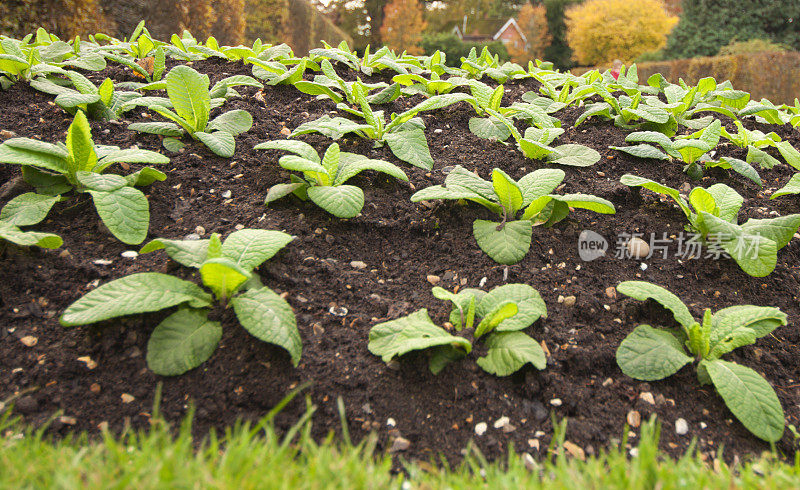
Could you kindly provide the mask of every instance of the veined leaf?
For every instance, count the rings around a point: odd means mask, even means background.
[[[492,173],[492,183],[494,191],[500,203],[504,208],[507,213],[507,216],[513,218],[518,210],[523,206],[523,195],[521,189],[513,179],[500,169],[495,168]]]
[[[59,201],[59,196],[50,196],[29,192],[20,195],[9,201],[0,211],[0,221],[17,226],[28,226],[36,224],[45,219],[54,204]]]
[[[294,366],[298,365],[301,357],[302,349],[302,341],[296,325],[296,320],[290,305],[278,295],[268,288],[264,287],[259,289],[250,289],[232,299],[231,303],[238,319],[242,326],[251,334],[260,340],[280,346],[289,352]]]
[[[679,298],[669,291],[662,287],[645,281],[626,281],[619,284],[616,289],[619,293],[624,294],[638,300],[643,301],[651,298],[673,313],[675,319],[685,328],[689,328],[695,321],[685,304]]]
[[[364,196],[363,192],[359,187],[348,185],[341,185],[339,186],[312,186],[307,189],[309,199],[322,208],[337,217],[342,218],[351,218],[357,216],[362,210],[364,203]]]
[[[207,310],[203,310],[182,308],[169,316],[156,326],[149,339],[147,347],[147,365],[156,374],[163,376],[177,376],[197,367],[210,358],[217,346],[222,336],[221,323],[209,320]]]
[[[229,158],[233,157],[235,150],[235,142],[234,135],[226,131],[214,131],[213,133],[201,132],[196,132],[195,136],[209,148],[212,152],[221,157],[225,158]]]
[[[232,296],[236,290],[252,277],[251,273],[228,258],[209,258],[200,266],[199,270],[203,283],[214,292],[217,298],[224,301]]]
[[[251,271],[273,256],[294,239],[291,235],[278,231],[254,229],[243,229],[231,233],[222,244],[222,257],[232,261],[245,270]]]
[[[486,356],[478,359],[477,364],[487,372],[499,376],[508,376],[522,368],[525,364],[530,363],[539,370],[546,369],[546,358],[543,350],[539,343],[527,335],[521,332],[497,332],[490,335],[487,339],[486,344],[488,351]]]
[[[29,232],[23,231],[16,226],[7,222],[0,221],[0,238],[11,242],[19,246],[37,246],[50,249],[58,248],[63,244],[63,240],[58,236],[54,234],[38,232]]]
[[[478,298],[476,313],[478,317],[484,318],[499,305],[509,300],[517,305],[518,310],[515,315],[504,320],[495,328],[499,332],[524,330],[541,318],[547,318],[547,310],[546,305],[537,290],[526,284],[507,284],[493,289],[488,293]]]
[[[319,156],[315,149],[310,144],[297,140],[274,140],[257,144],[253,149],[264,150],[281,150],[291,152],[296,154],[302,158],[319,164],[321,161]]]
[[[677,372],[684,366],[692,362],[692,357],[686,354],[681,341],[668,331],[656,329],[648,325],[639,325],[623,340],[618,349],[616,355],[617,362],[624,374],[635,379],[647,381],[653,381],[663,379]]]
[[[505,265],[512,265],[522,260],[530,249],[532,233],[532,223],[527,220],[510,221],[502,225],[496,222],[481,220],[476,220],[473,224],[473,233],[480,248],[496,262]]]
[[[209,82],[207,76],[203,76],[195,70],[185,65],[178,65],[169,71],[165,78],[167,94],[172,103],[177,114],[191,125],[195,131],[204,131],[208,122],[210,106]]]
[[[424,131],[421,129],[416,128],[397,132],[387,133],[384,138],[393,154],[399,159],[418,167],[429,170],[433,167],[433,160],[427,142]]]
[[[774,391],[767,381],[752,369],[734,363],[721,360],[715,360],[702,363],[715,387],[731,411],[748,430],[758,437],[769,442],[775,442],[783,436],[785,422],[783,409]]]
[[[168,275],[157,273],[139,273],[123,277],[105,284],[89,292],[72,304],[65,310],[60,319],[62,325],[67,326],[83,325],[97,322],[120,316],[157,311],[184,303],[193,308],[200,308],[210,306],[212,302],[212,297],[195,284]]]
[[[422,350],[438,346],[447,346],[451,345],[467,353],[472,349],[471,343],[466,339],[452,335],[432,322],[426,309],[421,309],[407,316],[390,321],[377,324],[370,330],[368,348],[371,353],[381,357],[386,362],[415,350]]]
[[[105,191],[89,190],[99,216],[112,234],[124,243],[129,244],[139,244],[146,238],[150,218],[148,201],[145,195],[137,189],[128,186],[124,186],[111,191]]]
[[[206,261],[209,243],[209,239],[199,240],[173,240],[160,238],[151,241],[140,250],[140,254],[149,253],[158,250],[164,249],[171,258],[182,265],[193,268],[198,268]]]

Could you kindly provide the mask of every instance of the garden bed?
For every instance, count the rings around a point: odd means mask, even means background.
[[[509,446],[543,456],[553,434],[552,419],[568,418],[566,439],[591,454],[619,439],[633,410],[644,420],[654,413],[663,422],[662,449],[678,457],[696,437],[698,449],[713,456],[723,447],[726,458],[744,458],[770,448],[737,421],[711,386],[701,386],[690,368],[663,381],[644,383],[622,375],[614,355],[621,341],[637,324],[665,325],[673,321],[663,309],[616,294],[611,288],[625,280],[646,280],[669,288],[700,318],[703,309],[748,304],[778,307],[788,315],[788,325],[727,357],[760,372],[774,387],[790,425],[800,422],[800,336],[796,327],[800,317],[800,240],[794,239],[779,252],[777,269],[764,279],[747,276],[733,260],[677,260],[677,243],[671,243],[668,257],[639,260],[605,257],[586,263],[578,255],[578,238],[582,230],[593,230],[614,243],[620,233],[680,234],[686,221],[678,209],[651,193],[619,184],[619,178],[628,172],[679,188],[689,181],[680,164],[638,159],[607,147],[623,145],[627,132],[595,118],[573,128],[582,108],[567,108],[556,114],[566,131],[558,142],[585,144],[601,153],[600,163],[586,168],[566,167],[565,192],[591,193],[614,203],[616,215],[600,215],[578,210],[552,228],[535,227],[530,253],[517,265],[499,266],[476,246],[471,222],[491,215],[480,207],[449,202],[413,203],[408,199],[418,190],[444,181],[443,169],[459,164],[487,179],[495,166],[517,179],[544,164],[526,158],[513,146],[478,138],[467,129],[475,110],[465,102],[423,114],[434,167],[430,172],[402,163],[388,149],[350,136],[339,141],[343,150],[397,163],[409,176],[409,184],[369,171],[353,179],[366,193],[366,204],[358,217],[341,221],[308,202],[288,197],[264,207],[264,198],[271,185],[287,182],[289,173],[276,164],[281,152],[252,150],[255,143],[285,138],[282,132],[335,110],[332,101],[315,99],[289,86],[237,89],[244,97],[226,102],[224,109],[246,109],[254,118],[252,130],[238,136],[233,159],[220,158],[195,141],[161,167],[169,177],[145,189],[151,205],[150,237],[181,239],[190,234],[230,233],[242,227],[282,230],[297,238],[257,271],[266,285],[285,296],[294,309],[303,343],[302,359],[296,369],[283,349],[258,341],[241,328],[230,310],[214,309],[211,317],[222,321],[224,332],[220,346],[208,361],[184,375],[162,379],[147,369],[145,357],[148,334],[167,313],[112,320],[90,327],[62,328],[57,317],[71,303],[98,284],[140,271],[188,273],[161,252],[126,259],[121,252],[132,250],[105,231],[87,196],[58,205],[38,230],[56,233],[65,239],[62,249],[47,251],[9,248],[1,259],[4,280],[0,282],[0,400],[19,393],[15,409],[30,425],[45,423],[57,410],[64,413],[49,430],[61,434],[82,430],[97,432],[106,422],[113,431],[148,425],[157,383],[164,383],[160,410],[168,420],[177,422],[195,405],[195,434],[262,416],[295,387],[310,381],[307,392],[318,409],[314,417],[314,435],[341,430],[336,398],[342,397],[354,439],[376,431],[382,449],[390,449],[399,435],[411,443],[402,456],[423,460],[441,455],[456,462],[471,439],[488,458],[499,458]],[[376,324],[427,307],[436,323],[446,322],[449,305],[432,297],[431,286],[493,288],[506,282],[529,284],[541,293],[549,312],[529,332],[547,347],[547,368],[541,371],[529,366],[509,377],[490,376],[470,361],[452,363],[436,377],[429,372],[425,355],[413,353],[388,366],[367,350],[368,331]],[[14,135],[61,142],[72,120],[51,98],[20,82],[0,95],[0,140]],[[700,182],[704,187],[722,181],[744,195],[743,217],[764,218],[773,210],[783,215],[800,212],[797,198],[770,200],[758,186],[736,174],[713,170]],[[127,123],[146,121],[144,108],[127,113],[120,122],[91,122],[95,143],[162,151],[160,137],[127,130]],[[251,74],[251,66],[211,59],[191,63],[214,82],[233,74]],[[766,189],[782,188],[793,172],[784,165],[760,172]],[[112,63],[104,72],[86,74],[92,80],[137,81],[128,70]],[[766,126],[750,121],[745,126],[774,132],[800,149],[800,134],[789,126]],[[507,82],[504,106],[539,85],[535,80]],[[299,397],[277,419],[286,428],[306,411]],[[383,108],[387,113],[403,111],[422,99],[401,98]],[[788,429],[776,447],[785,454],[794,453],[795,443]],[[331,141],[321,136],[301,136],[322,154]],[[20,175],[15,167],[0,164],[0,184]],[[724,143],[717,150],[743,160],[746,151]],[[681,417],[688,423],[688,434],[677,435],[674,422]],[[477,437],[474,426],[487,422],[488,432]],[[493,428],[499,418],[508,417],[511,427]],[[370,81],[390,81],[391,75],[376,74]],[[38,339],[31,348],[19,340],[28,336]]]

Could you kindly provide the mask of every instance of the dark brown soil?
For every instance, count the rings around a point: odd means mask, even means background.
[[[567,131],[559,141],[591,145],[604,156],[597,166],[567,169],[565,192],[591,193],[613,201],[618,213],[608,217],[577,211],[552,229],[535,228],[531,251],[521,263],[508,268],[508,282],[526,282],[541,291],[550,314],[529,330],[550,352],[546,371],[528,368],[512,376],[498,379],[478,369],[472,358],[451,365],[436,377],[429,373],[424,355],[408,355],[392,368],[367,351],[368,331],[375,323],[426,307],[441,325],[449,307],[431,296],[427,275],[440,276],[442,287],[476,287],[485,276],[487,289],[503,284],[504,270],[479,250],[472,235],[472,220],[489,214],[475,205],[435,202],[432,207],[409,202],[414,190],[443,182],[442,167],[460,164],[487,178],[495,165],[517,178],[543,164],[523,157],[513,146],[479,139],[466,129],[473,110],[464,103],[424,115],[435,166],[430,173],[401,163],[388,150],[354,138],[340,140],[343,149],[398,163],[409,173],[410,185],[368,172],[354,181],[365,189],[367,203],[359,218],[338,220],[313,205],[287,197],[267,209],[262,202],[269,186],[288,181],[288,173],[277,165],[278,151],[252,151],[254,145],[334,109],[330,101],[317,101],[287,86],[265,88],[263,99],[248,87],[224,107],[247,109],[256,120],[252,130],[238,137],[234,159],[220,159],[197,143],[190,144],[165,167],[169,179],[150,187],[151,237],[181,238],[196,231],[229,233],[239,226],[285,230],[298,238],[258,270],[265,284],[286,296],[296,313],[304,344],[300,367],[293,368],[285,351],[257,341],[239,327],[230,311],[214,311],[225,327],[221,345],[208,362],[181,377],[159,378],[147,369],[144,357],[149,332],[165,314],[126,318],[93,327],[65,329],[56,320],[66,306],[96,285],[137,271],[180,271],[162,251],[129,260],[119,255],[127,248],[104,231],[86,196],[60,203],[40,229],[60,234],[66,243],[61,251],[9,249],[0,259],[0,400],[20,394],[16,409],[29,424],[40,424],[59,410],[78,421],[72,426],[57,421],[50,430],[61,434],[77,430],[96,432],[104,421],[113,429],[148,426],[156,384],[163,382],[162,412],[169,421],[179,421],[194,404],[196,434],[231,424],[238,418],[257,419],[296,386],[311,380],[310,399],[318,406],[313,429],[318,437],[340,429],[336,398],[343,398],[353,437],[376,431],[385,449],[399,433],[412,443],[404,457],[428,459],[442,455],[454,463],[471,438],[489,458],[501,457],[509,444],[541,456],[552,437],[551,417],[569,419],[567,438],[592,454],[622,436],[628,411],[638,410],[644,419],[655,413],[664,424],[662,448],[674,456],[683,453],[694,436],[701,451],[745,458],[769,448],[737,422],[712,387],[701,387],[689,367],[664,382],[642,383],[623,376],[615,362],[616,345],[639,323],[665,324],[669,316],[657,307],[629,299],[608,297],[605,290],[621,281],[639,278],[666,286],[689,304],[693,313],[740,304],[773,305],[788,313],[789,324],[751,346],[737,349],[729,358],[758,370],[775,388],[791,425],[800,423],[800,305],[800,240],[794,239],[780,252],[777,270],[765,279],[748,277],[732,260],[676,260],[674,243],[666,260],[658,256],[645,262],[607,257],[585,263],[578,257],[578,234],[588,228],[614,242],[618,233],[680,234],[685,221],[678,210],[652,193],[632,191],[617,182],[622,174],[633,173],[677,187],[688,181],[679,164],[639,160],[607,148],[624,142],[625,133],[608,123],[590,122],[572,129],[579,108],[559,112]],[[71,119],[47,97],[21,83],[0,94],[0,129],[49,141],[62,140]],[[758,187],[735,174],[714,173],[703,179],[702,186],[724,181],[746,197],[743,214],[750,217],[800,212],[797,197],[769,201]],[[160,150],[160,138],[126,130],[127,122],[145,119],[138,110],[121,123],[93,122],[95,142]],[[250,72],[241,65],[207,60],[193,64],[215,81],[230,74]],[[761,172],[767,189],[782,187],[792,172],[784,166]],[[278,426],[287,427],[305,410],[300,398],[283,410]],[[536,86],[534,81],[508,84],[507,103]],[[800,134],[788,126],[770,128],[800,148]],[[785,454],[794,453],[793,439],[788,430],[777,447]],[[687,436],[675,435],[674,422],[681,416],[691,427]],[[509,434],[492,426],[503,415],[517,428]],[[12,166],[0,166],[0,185],[19,174]],[[321,151],[330,143],[324,137],[303,137]],[[107,70],[118,81],[133,79],[120,67]],[[743,151],[723,144],[721,153],[743,158]],[[481,421],[490,425],[486,434],[476,438],[474,428]],[[25,347],[19,339],[28,335],[39,338],[35,347]],[[400,100],[387,110],[398,112],[415,101]],[[574,307],[558,303],[559,295],[577,297]],[[347,308],[345,318],[328,313],[331,305]],[[93,370],[79,359],[85,355],[98,364]],[[352,268],[353,260],[366,262],[366,270]],[[112,260],[111,266],[95,265],[97,259]],[[639,397],[651,392],[655,405]],[[136,398],[123,404],[122,393]],[[232,200],[219,197],[230,189]]]

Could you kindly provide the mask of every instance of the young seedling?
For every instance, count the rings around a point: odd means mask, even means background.
[[[393,114],[387,124],[383,111],[373,111],[367,99],[365,89],[356,82],[352,87],[354,98],[360,106],[361,111],[351,110],[347,111],[363,119],[363,123],[340,117],[331,118],[327,115],[299,126],[292,132],[291,136],[313,133],[320,133],[334,140],[339,139],[348,133],[353,133],[363,138],[374,140],[377,146],[387,144],[394,155],[399,159],[418,167],[429,170],[433,167],[433,161],[424,132],[424,122],[417,115],[424,111],[439,109],[452,105],[458,102],[473,99],[468,94],[455,93],[433,96],[400,114]]]
[[[408,181],[406,174],[396,166],[388,162],[370,159],[358,154],[341,152],[338,144],[332,144],[321,158],[311,145],[301,141],[289,140],[278,140],[258,144],[253,148],[264,150],[270,149],[288,151],[295,154],[281,157],[278,165],[288,170],[302,172],[303,178],[293,175],[289,184],[277,184],[269,189],[265,202],[267,204],[292,193],[302,200],[309,199],[323,209],[339,218],[352,218],[360,213],[364,204],[364,194],[362,188],[344,183],[365,169],[384,173],[404,181]]]
[[[768,442],[775,442],[782,437],[784,430],[784,413],[779,400],[769,383],[755,370],[734,362],[722,360],[722,356],[737,348],[755,343],[758,338],[768,335],[776,328],[787,324],[787,315],[777,308],[746,305],[727,307],[713,314],[709,308],[705,310],[701,321],[695,320],[688,308],[677,296],[655,284],[639,281],[627,281],[617,285],[617,291],[640,301],[652,299],[671,312],[681,329],[654,328],[648,325],[639,325],[621,342],[616,354],[617,363],[625,375],[639,380],[656,381],[671,376],[688,364],[696,362],[697,376],[702,385],[712,384],[733,414],[751,433]]]
[[[194,283],[161,273],[136,273],[107,283],[89,292],[69,306],[59,319],[64,327],[85,325],[123,316],[158,311],[176,306],[180,307],[155,327],[147,343],[147,366],[158,375],[177,376],[198,366],[213,354],[221,338],[222,332],[221,324],[208,318],[209,309],[214,305],[214,298],[226,307],[231,305],[242,327],[259,340],[277,345],[288,351],[295,367],[300,360],[302,345],[294,314],[289,304],[269,288],[262,285],[254,269],[273,256],[294,238],[279,231],[244,229],[230,234],[223,243],[217,233],[206,240],[154,240],[141,249],[142,254],[165,248],[169,256],[184,266],[198,269],[203,284],[213,292],[213,296]]]
[[[738,224],[738,214],[744,200],[735,190],[723,184],[715,184],[707,188],[696,187],[688,194],[688,202],[677,190],[642,177],[626,174],[619,180],[624,185],[641,187],[672,198],[678,205],[689,221],[688,229],[697,233],[708,243],[712,242],[720,247],[733,258],[743,271],[754,277],[763,277],[769,275],[774,269],[777,263],[777,252],[788,244],[800,226],[800,213],[768,219],[749,219],[743,224]]]
[[[769,199],[773,199],[787,195],[800,194],[800,173],[795,173],[790,179],[786,185],[782,188],[776,191]]]
[[[59,200],[59,196],[50,196],[33,193],[25,193],[9,201],[0,211],[0,240],[4,240],[19,246],[37,246],[43,248],[58,248],[63,244],[63,240],[58,236],[54,234],[29,231],[23,231],[20,227],[35,225],[44,220],[54,204]]]
[[[631,133],[626,138],[626,142],[640,144],[624,147],[610,146],[610,148],[624,152],[639,158],[647,158],[671,161],[676,160],[681,161],[685,164],[684,170],[691,178],[696,180],[703,177],[703,168],[719,167],[732,170],[760,185],[762,181],[757,171],[748,162],[735,158],[722,156],[717,160],[710,159],[709,154],[718,144],[722,131],[720,121],[716,119],[706,127],[692,134],[680,137],[673,140],[658,131],[644,131]],[[653,145],[658,145],[665,151],[663,152]]]
[[[91,196],[98,214],[111,233],[125,244],[140,244],[146,237],[149,225],[149,204],[146,196],[135,187],[149,185],[156,181],[163,181],[167,175],[147,166],[127,176],[105,173],[113,163],[168,164],[170,159],[156,152],[137,149],[121,150],[117,147],[95,145],[92,140],[90,127],[84,112],[78,111],[68,130],[65,143],[53,144],[27,138],[11,138],[0,145],[0,162],[22,165],[23,178],[41,194],[60,195],[73,190],[79,193],[87,193]]]
[[[252,115],[243,110],[232,110],[210,119],[212,96],[220,97],[228,93],[229,87],[226,83],[217,89],[220,93],[216,94],[209,90],[210,81],[207,75],[202,75],[188,66],[180,65],[172,69],[165,78],[164,84],[174,112],[163,105],[153,104],[148,108],[173,122],[158,122],[134,123],[128,126],[132,130],[156,134],[173,138],[187,134],[203,143],[213,152],[219,156],[229,158],[233,156],[235,149],[235,136],[249,130],[253,123]]]
[[[581,194],[558,195],[553,193],[565,178],[565,172],[557,169],[539,169],[524,176],[517,183],[499,168],[492,171],[492,181],[488,182],[460,166],[456,166],[446,177],[444,185],[435,185],[416,192],[410,199],[414,202],[435,199],[468,200],[478,203],[495,213],[503,220],[499,222],[476,220],[473,224],[473,232],[479,247],[496,262],[507,265],[514,264],[522,260],[529,250],[532,238],[532,230],[535,223],[551,226],[567,217],[571,208],[579,208],[605,214],[615,214],[615,209],[612,203],[596,196]],[[517,220],[517,213],[524,209],[522,216]]]
[[[37,79],[30,82],[31,87],[42,92],[57,96],[54,102],[67,112],[73,115],[79,110],[85,111],[90,119],[116,120],[124,113],[139,105],[146,104],[148,101],[136,102],[143,97],[138,92],[116,91],[112,80],[108,77],[98,87],[80,73],[73,71],[68,71],[64,74],[72,83],[74,89],[66,87],[43,78]]]
[[[387,322],[377,324],[370,330],[368,348],[370,352],[388,362],[409,352],[430,349],[429,369],[436,376],[447,364],[465,357],[472,351],[473,344],[485,336],[486,356],[477,359],[477,364],[488,373],[498,376],[509,376],[529,363],[541,370],[547,366],[543,349],[533,338],[522,332],[539,319],[547,317],[546,305],[537,291],[526,284],[509,284],[495,288],[488,293],[477,289],[466,289],[456,294],[439,287],[433,289],[433,295],[438,299],[452,302],[454,306],[450,316],[451,321],[458,331],[465,330],[472,335],[472,340],[452,334],[433,323],[426,309],[419,310],[407,316]]]
[[[364,99],[370,104],[386,104],[398,98],[402,92],[399,84],[388,85],[384,82],[369,84],[363,83],[360,78],[355,81],[346,81],[337,74],[330,61],[326,59],[319,64],[324,75],[316,75],[313,81],[299,80],[294,83],[295,88],[304,93],[322,98],[328,98],[337,103],[337,108],[347,111],[352,108],[348,104],[357,105],[361,104],[356,95],[355,90],[359,88]],[[376,93],[370,95],[370,92],[377,89]],[[337,91],[341,91],[340,95]]]

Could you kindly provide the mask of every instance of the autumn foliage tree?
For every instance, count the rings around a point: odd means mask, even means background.
[[[592,65],[610,62],[615,59],[619,59],[628,64],[643,53],[661,49],[666,43],[667,36],[678,21],[677,17],[668,15],[662,0],[590,0],[567,10],[565,20],[567,28],[566,38],[576,60],[582,65]]]
[[[543,59],[545,50],[549,45],[552,39],[548,29],[545,6],[541,5],[534,5],[527,3],[520,10],[517,17],[517,22],[527,39],[527,44],[526,49],[515,49],[510,44],[508,49],[513,61],[522,64],[535,59]]]
[[[384,44],[397,51],[406,51],[412,54],[421,54],[422,50],[419,45],[422,38],[422,33],[426,27],[426,23],[423,18],[423,8],[418,0],[393,0],[385,6],[383,23],[380,29],[381,39]]]

